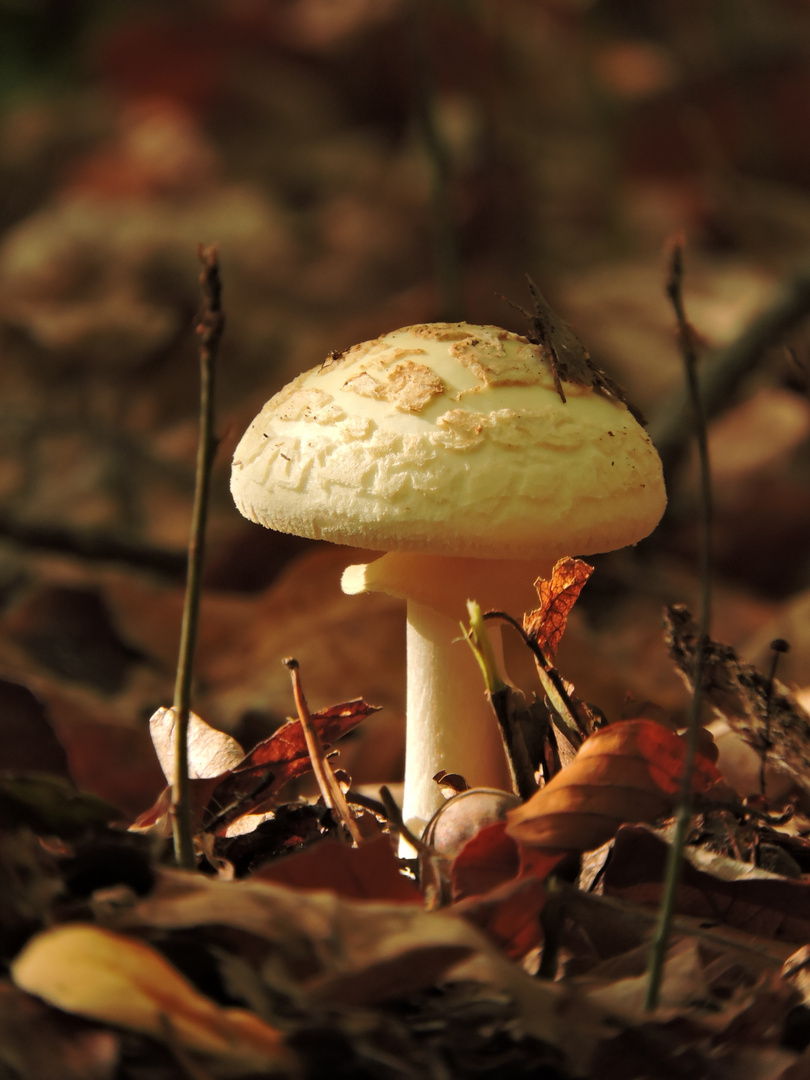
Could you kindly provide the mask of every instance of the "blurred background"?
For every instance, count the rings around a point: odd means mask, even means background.
[[[133,814],[147,806],[162,783],[146,727],[152,710],[171,703],[197,443],[198,242],[219,244],[227,324],[219,359],[217,405],[220,444],[214,478],[194,709],[251,747],[293,709],[283,656],[296,655],[313,708],[360,696],[385,708],[345,745],[340,762],[361,782],[396,780],[402,767],[404,607],[384,597],[348,598],[339,593],[340,570],[358,554],[272,534],[240,518],[227,493],[231,453],[244,429],[271,393],[328,353],[409,323],[460,318],[523,332],[527,272],[644,413],[667,463],[670,511],[656,534],[634,551],[598,559],[558,658],[562,673],[611,718],[621,714],[628,691],[679,718],[687,700],[662,643],[661,610],[666,602],[697,604],[696,472],[688,423],[681,417],[683,374],[665,288],[668,238],[681,230],[687,239],[685,298],[706,366],[725,364],[726,378],[712,405],[712,462],[716,484],[714,635],[759,662],[776,635],[792,642],[781,675],[798,686],[810,684],[810,338],[810,4],[802,0],[57,0],[0,0],[0,767],[64,773]],[[515,645],[509,658],[516,680],[533,691],[531,664]]]

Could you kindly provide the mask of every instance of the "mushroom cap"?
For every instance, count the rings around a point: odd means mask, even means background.
[[[237,507],[247,517],[275,530],[366,548],[495,559],[554,559],[569,554],[591,554],[631,545],[650,533],[664,512],[666,498],[660,460],[647,434],[622,402],[582,381],[563,381],[565,403],[557,391],[545,349],[520,335],[495,327],[452,322],[408,326],[351,348],[296,378],[265,405],[241,440],[234,454],[231,488]]]

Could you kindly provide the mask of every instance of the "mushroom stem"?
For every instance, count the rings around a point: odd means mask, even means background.
[[[418,835],[445,799],[433,777],[441,769],[461,774],[470,785],[511,790],[511,781],[500,731],[474,658],[460,634],[458,621],[418,602],[409,601],[407,608],[407,645],[408,653],[406,751],[403,817],[410,829]],[[491,640],[497,657],[501,651],[500,635],[497,629]]]
[[[512,782],[499,724],[488,697],[478,664],[463,637],[460,624],[467,612],[466,601],[472,596],[484,606],[503,605],[519,612],[531,609],[534,579],[548,569],[545,564],[511,560],[493,560],[390,552],[370,563],[348,565],[341,578],[344,593],[384,592],[407,600],[407,650],[406,753],[403,818],[416,836],[444,801],[441,790],[432,778],[441,769],[461,774],[470,785],[512,790]],[[489,627],[498,668],[504,670],[499,628]],[[401,840],[400,853],[405,856],[413,855],[412,846]]]

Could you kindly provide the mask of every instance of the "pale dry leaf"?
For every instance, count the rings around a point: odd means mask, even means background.
[[[203,779],[214,778],[238,766],[244,758],[244,750],[234,738],[212,727],[193,712],[189,716],[188,749],[188,774],[193,779]],[[175,714],[173,709],[161,707],[151,716],[149,724],[151,737],[162,769],[169,784],[174,782],[175,742]]]
[[[698,940],[685,938],[677,942],[668,949],[660,990],[659,1005],[655,1014],[656,1019],[679,1015],[697,1000],[705,1000],[708,996],[708,989],[703,972]],[[645,1007],[650,975],[645,971],[640,975],[627,977],[590,991],[588,996],[591,1000],[627,1021],[638,1023],[648,1017]]]
[[[17,987],[67,1012],[162,1039],[176,1040],[186,1048],[239,1061],[253,1062],[266,1068],[293,1066],[294,1057],[284,1045],[281,1034],[254,1015],[243,1010],[222,1008],[198,992],[161,954],[147,944],[90,924],[72,923],[46,930],[31,940],[12,964],[12,977]]]

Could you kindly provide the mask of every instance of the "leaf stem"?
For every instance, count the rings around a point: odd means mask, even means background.
[[[175,767],[172,791],[172,822],[175,858],[180,868],[193,869],[195,864],[191,819],[190,792],[188,769],[188,733],[193,663],[197,637],[210,477],[217,446],[214,430],[214,381],[217,352],[224,326],[224,318],[221,305],[221,288],[217,248],[199,246],[198,256],[202,265],[200,280],[203,296],[203,305],[200,320],[196,329],[199,341],[200,383],[200,413],[195,490],[188,553],[186,586],[173,705],[175,721]]]
[[[480,605],[476,602],[467,600],[467,605],[470,621],[469,631],[462,625],[462,630],[483,673],[487,696],[498,721],[508,762],[514,790],[525,801],[533,795],[537,789],[534,773],[519,720],[515,713],[512,703],[513,688],[501,678],[491,641]]]
[[[699,386],[694,335],[686,317],[682,294],[684,240],[677,236],[671,246],[669,276],[666,290],[675,314],[700,464],[700,545],[699,568],[701,599],[693,683],[693,693],[686,742],[686,751],[674,834],[668,852],[662,901],[657,927],[651,943],[648,971],[649,978],[644,1008],[651,1012],[657,1007],[664,966],[683,868],[684,851],[693,813],[692,779],[699,731],[704,667],[710,629],[712,584],[711,577],[712,552],[711,545],[712,502],[711,476],[706,417]]]

